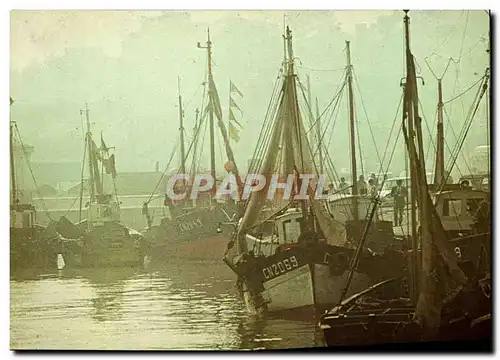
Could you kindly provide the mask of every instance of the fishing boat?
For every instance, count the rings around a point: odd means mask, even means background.
[[[184,113],[182,99],[179,86],[178,104],[179,108],[180,152],[180,165],[177,172],[172,175],[188,175],[174,183],[174,194],[185,194],[184,199],[174,200],[166,193],[164,205],[169,208],[160,219],[154,218],[148,213],[148,201],[143,205],[144,213],[147,219],[148,225],[143,232],[150,240],[153,250],[153,260],[163,261],[171,257],[204,260],[218,260],[225,248],[229,239],[223,234],[217,232],[218,224],[225,222],[232,221],[239,210],[237,203],[232,199],[221,195],[219,191],[221,185],[228,176],[233,176],[237,186],[241,188],[241,180],[229,139],[237,139],[237,134],[232,123],[228,124],[229,135],[223,122],[221,106],[212,71],[212,44],[209,30],[206,46],[201,46],[199,42],[197,47],[207,49],[208,67],[208,81],[204,83],[208,90],[208,103],[198,121],[199,110],[197,108],[193,139],[187,151],[185,150],[184,127]],[[215,136],[216,124],[220,131],[228,161],[224,164],[225,174],[217,177],[216,170]],[[210,147],[210,171],[204,171],[200,169],[200,158],[203,148],[199,142],[207,125],[209,129]],[[209,175],[214,180],[212,186],[205,189],[200,190],[195,198],[190,197],[195,186],[199,189],[203,179],[198,175]],[[231,106],[238,106],[230,96],[229,120],[236,122]],[[242,93],[230,82],[230,92]],[[192,157],[192,164],[189,170],[187,164],[188,157]]]
[[[238,287],[249,312],[254,314],[269,313],[295,316],[301,313],[309,315],[322,310],[346,296],[391,276],[392,272],[403,271],[403,260],[396,251],[379,254],[366,250],[360,251],[360,238],[352,239],[352,246],[345,246],[347,229],[332,218],[325,203],[318,195],[323,192],[302,118],[298,101],[297,75],[294,70],[294,60],[291,30],[286,26],[285,43],[285,57],[271,103],[277,107],[268,110],[268,117],[263,125],[267,132],[256,146],[262,152],[253,157],[263,160],[248,172],[260,174],[268,180],[260,191],[253,190],[245,204],[243,216],[233,223],[235,230],[223,258],[224,262],[236,273]],[[289,187],[272,197],[275,186],[270,184],[275,180],[284,178],[293,184],[293,190]],[[358,269],[347,278],[356,253],[359,264]],[[373,218],[376,207],[374,200],[368,216]],[[275,209],[269,216],[263,213],[264,208]],[[313,174],[316,182],[302,182]],[[346,291],[345,282],[351,283],[351,288]],[[300,194],[307,195],[307,199],[301,198]],[[362,236],[366,238],[367,228]]]
[[[109,267],[142,266],[149,250],[147,240],[139,232],[124,225],[120,221],[120,204],[118,199],[114,180],[117,175],[115,164],[115,155],[109,153],[113,148],[107,147],[101,133],[101,146],[98,147],[92,137],[89,118],[89,112],[88,107],[81,112],[85,114],[87,130],[85,138],[84,162],[88,161],[88,182],[89,202],[85,205],[88,217],[74,224],[63,215],[56,224],[57,231],[64,237],[62,244],[62,255],[65,267]],[[80,199],[80,220],[83,208],[84,180],[82,176]],[[111,182],[105,183],[105,178],[111,178]]]
[[[33,268],[54,268],[57,263],[57,256],[61,249],[61,239],[53,227],[47,227],[37,224],[36,213],[36,207],[31,203],[25,199],[21,199],[20,194],[16,179],[16,164],[15,157],[16,149],[20,149],[22,154],[20,158],[25,159],[30,167],[25,151],[25,146],[19,136],[17,144],[14,138],[15,131],[19,135],[19,132],[15,121],[10,120],[10,179],[11,191],[10,214],[10,264],[11,272]],[[12,107],[13,101],[10,97],[10,104]]]
[[[412,242],[412,248],[408,254],[409,260],[409,270],[404,278],[409,285],[407,296],[403,298],[383,297],[379,291],[389,283],[404,280],[399,278],[389,280],[367,288],[348,299],[343,301],[322,316],[319,324],[324,333],[325,342],[329,346],[368,346],[372,345],[387,346],[397,343],[455,341],[479,340],[491,345],[492,337],[491,310],[492,312],[491,271],[488,263],[489,253],[484,257],[480,256],[473,262],[470,257],[465,260],[454,247],[456,239],[450,241],[442,221],[443,211],[439,207],[440,202],[433,203],[425,174],[425,167],[421,125],[418,106],[418,92],[414,58],[410,50],[409,35],[409,11],[405,11],[406,64],[407,72],[404,90],[403,132],[412,170],[411,179],[416,186],[415,197],[417,201],[419,217],[418,228],[418,239],[414,238]],[[417,228],[417,223],[413,217],[412,227]],[[486,230],[480,225],[479,233]],[[415,139],[409,134],[416,133]],[[478,248],[483,246],[477,241]]]
[[[352,183],[350,191],[344,191],[347,189],[339,189],[335,194],[331,194],[328,199],[329,210],[333,218],[344,225],[356,229],[363,229],[366,224],[365,220],[369,215],[373,200],[372,195],[367,193],[363,194],[362,189],[358,189],[358,171],[356,141],[358,135],[356,133],[356,125],[353,84],[353,77],[354,67],[351,61],[350,41],[346,41],[346,51],[347,59],[344,83],[342,89],[347,89],[349,117],[350,155],[351,165],[351,175]],[[391,221],[383,220],[378,212],[376,212],[370,225],[370,234],[378,237],[388,245],[387,239],[393,238],[394,234]],[[340,91],[337,96],[342,97],[342,91]]]

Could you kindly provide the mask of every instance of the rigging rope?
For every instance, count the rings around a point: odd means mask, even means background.
[[[145,204],[149,204],[159,187],[164,177],[170,166],[170,165],[180,141],[178,140],[174,147],[167,165],[164,170],[161,176],[149,198],[145,203]]]
[[[315,69],[307,67],[300,65],[294,65],[297,67],[308,70],[312,71],[323,72],[336,72],[340,71],[345,70],[345,67],[344,67],[337,69]]]
[[[266,112],[263,125],[261,128],[257,142],[257,145],[252,156],[251,163],[249,164],[248,173],[253,173],[261,167],[263,159],[260,158],[261,154],[264,153],[264,149],[267,147],[266,145],[269,140],[271,135],[270,130],[273,124],[276,120],[276,103],[279,99],[279,94],[281,93],[283,85],[283,81],[282,77],[284,68],[280,67],[276,78],[275,83],[273,90]]]
[[[40,197],[43,210],[45,214],[49,219],[49,220],[53,221],[53,220],[47,208],[42,195],[40,191],[30,163],[29,160],[27,152],[23,142],[19,131],[16,122],[13,122],[17,133],[18,137],[24,156],[25,159],[33,181],[35,186],[36,191]]]
[[[358,145],[359,153],[359,157],[361,169],[361,175],[365,176],[364,175],[364,169],[362,151],[360,137],[359,125],[359,121],[358,116],[355,116],[355,128],[357,141]],[[355,101],[356,100],[352,99],[353,105],[354,110],[355,108]]]
[[[82,164],[81,172],[80,185],[80,192],[79,196],[80,200],[79,209],[79,221],[81,221],[83,197],[84,189],[84,174],[86,157],[87,145],[87,138],[84,133],[84,148]],[[81,111],[80,116],[82,119],[82,113]]]
[[[363,100],[359,84],[356,73],[354,68],[353,67],[352,71],[354,75],[354,79],[359,93],[361,102],[367,122],[370,133],[375,149],[375,150],[379,163],[381,163],[381,159],[373,132],[370,123],[365,104]]]
[[[453,30],[455,30],[459,22],[463,15],[465,10],[462,10],[458,18],[453,26],[445,37],[444,40],[431,52],[435,52],[437,50],[446,43]]]
[[[480,79],[467,88],[466,90],[459,94],[460,95],[455,96],[449,100],[443,102],[443,105],[447,104],[459,98],[464,95],[471,90],[476,86],[483,81],[486,75],[483,75]]]
[[[479,90],[481,91],[477,95],[467,117],[468,118],[465,123],[463,127],[459,137],[460,141],[455,148],[456,150],[450,159],[450,164],[448,167],[448,173],[451,173],[452,169],[455,164],[462,147],[475,115],[479,107],[480,102],[485,93],[488,88],[488,83],[486,78],[482,86]],[[489,69],[486,69],[487,75]]]

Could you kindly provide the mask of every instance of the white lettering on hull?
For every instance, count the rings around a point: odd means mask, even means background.
[[[203,227],[203,223],[202,223],[201,219],[198,218],[198,219],[190,221],[182,222],[178,224],[178,231],[181,233],[187,232],[192,230],[196,228],[200,228]]]
[[[266,267],[262,269],[263,274],[266,280],[269,280],[294,269],[294,268],[298,268],[299,264],[295,256],[290,257],[283,260]]]

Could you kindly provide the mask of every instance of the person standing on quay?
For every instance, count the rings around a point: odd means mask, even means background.
[[[396,185],[391,190],[391,195],[394,200],[394,222],[395,226],[402,225],[403,215],[404,210],[406,205],[406,200],[408,195],[407,188],[401,184],[404,182],[401,180],[397,180]]]

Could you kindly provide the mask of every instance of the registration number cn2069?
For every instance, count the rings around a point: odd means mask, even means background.
[[[282,260],[265,267],[261,270],[266,280],[274,278],[294,269],[299,267],[298,261],[295,256],[291,256]]]

